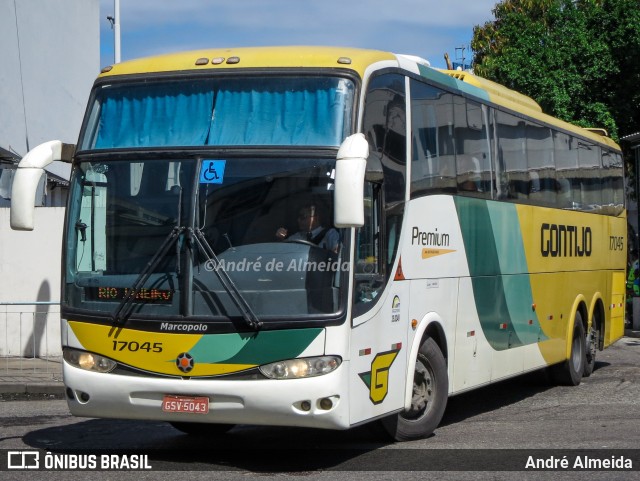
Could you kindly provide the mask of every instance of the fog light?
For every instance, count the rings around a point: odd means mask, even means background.
[[[320,400],[320,408],[324,410],[329,410],[333,407],[333,403],[331,399],[329,398],[324,398]]]
[[[311,407],[311,403],[308,401],[302,401],[300,404],[301,409],[304,411],[310,411]]]

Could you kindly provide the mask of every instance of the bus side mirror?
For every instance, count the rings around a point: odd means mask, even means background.
[[[34,230],[34,215],[36,191],[45,167],[55,161],[60,160],[71,161],[75,147],[57,140],[43,143],[30,150],[19,163],[13,179],[11,195],[10,222],[11,228],[15,230]]]
[[[337,154],[335,179],[334,202],[334,223],[337,228],[350,227],[361,227],[364,223],[364,207],[363,192],[366,167],[369,150],[368,143],[362,133],[350,135],[344,140]]]

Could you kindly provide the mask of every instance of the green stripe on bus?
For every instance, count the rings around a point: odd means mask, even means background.
[[[517,210],[515,205],[506,203],[485,201],[488,209],[497,250],[504,290],[511,322],[519,338],[523,344],[530,344],[546,338],[543,334],[536,314],[532,307],[534,303],[523,239]]]
[[[228,364],[244,364],[259,365],[280,360],[294,358],[300,355],[318,336],[322,332],[322,328],[310,328],[308,329],[300,329],[265,331],[254,333],[237,333],[204,335],[189,352],[197,362],[213,364],[221,363]]]
[[[464,242],[478,316],[485,336],[492,347],[498,351],[537,342],[543,337],[536,314],[532,308],[532,293],[518,216],[515,205],[462,197],[454,197]]]

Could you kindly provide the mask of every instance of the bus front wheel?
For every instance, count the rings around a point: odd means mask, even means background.
[[[448,398],[448,378],[446,361],[436,342],[428,337],[423,343],[419,350],[415,365],[413,385],[413,391],[410,409],[383,419],[382,424],[387,432],[397,441],[405,441],[427,437],[437,428],[443,416]]]

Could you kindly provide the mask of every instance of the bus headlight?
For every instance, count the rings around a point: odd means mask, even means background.
[[[64,360],[75,367],[86,370],[103,373],[107,373],[116,368],[116,362],[103,356],[97,354],[68,348],[63,349],[63,356]]]
[[[322,357],[302,358],[286,360],[260,366],[260,371],[267,377],[273,379],[291,379],[311,377],[327,374],[337,369],[341,362],[341,358],[337,356],[320,356]]]

